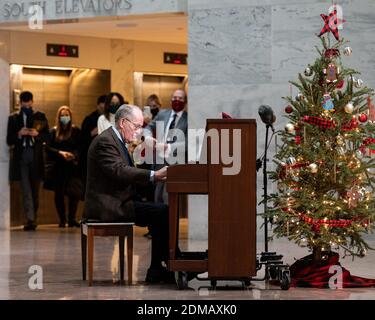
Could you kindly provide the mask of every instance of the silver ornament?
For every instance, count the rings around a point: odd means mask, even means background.
[[[355,153],[355,155],[358,159],[362,159],[363,157],[363,153],[359,150],[358,149]]]
[[[367,254],[367,250],[365,249],[361,249],[359,252],[359,256],[361,257],[365,257]]]
[[[337,150],[338,155],[343,156],[345,155],[345,151],[343,147],[338,147]]]
[[[366,196],[366,189],[363,187],[362,187],[358,190],[359,194],[359,199],[360,201],[364,201]]]
[[[305,97],[304,97],[302,93],[300,93],[296,96],[295,100],[298,101],[303,101]]]
[[[345,112],[350,114],[353,113],[354,109],[354,107],[353,103],[349,102],[345,107]]]
[[[293,166],[295,163],[296,165],[296,159],[294,157],[290,157],[288,158],[287,158],[286,162],[288,165]]]
[[[345,56],[351,56],[352,52],[352,48],[350,47],[345,47],[343,52]]]
[[[304,72],[305,76],[310,77],[313,73],[312,69],[309,67],[307,67]]]
[[[363,80],[359,79],[355,79],[355,81],[353,78],[354,84],[354,86],[357,88],[361,88],[363,85]]]
[[[285,127],[285,129],[288,133],[293,134],[295,131],[295,126],[291,123],[287,123]]]
[[[314,174],[318,172],[318,168],[317,164],[313,163],[309,165],[309,166],[311,173],[312,173]]]

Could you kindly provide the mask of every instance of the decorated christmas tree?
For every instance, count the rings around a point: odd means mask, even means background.
[[[277,192],[271,195],[269,199],[272,204],[267,213],[274,225],[274,234],[279,237],[287,237],[299,245],[311,249],[313,260],[317,262],[327,259],[327,253],[343,248],[346,255],[363,256],[370,247],[363,238],[365,233],[371,232],[375,209],[375,200],[373,196],[375,181],[374,175],[375,159],[372,155],[375,151],[375,112],[372,100],[373,90],[365,86],[358,72],[343,65],[352,54],[352,49],[344,39],[340,39],[337,26],[343,22],[337,19],[335,10],[329,16],[321,15],[326,24],[319,35],[322,45],[316,48],[318,53],[317,59],[298,75],[298,81],[290,81],[291,85],[297,89],[298,93],[296,97],[290,96],[283,98],[288,101],[285,110],[288,121],[284,131],[280,133],[279,148],[275,157],[276,169],[270,176],[277,184]],[[335,39],[330,39],[331,32]]]

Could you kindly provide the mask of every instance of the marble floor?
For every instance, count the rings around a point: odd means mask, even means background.
[[[97,238],[95,243],[94,268],[94,286],[89,287],[81,277],[80,234],[79,229],[60,229],[55,225],[38,226],[37,232],[25,232],[18,227],[9,231],[0,231],[0,299],[48,299],[59,300],[94,299],[137,300],[141,299],[174,300],[212,300],[222,299],[229,300],[257,300],[261,299],[272,300],[288,300],[293,299],[332,300],[351,299],[355,300],[370,299],[375,299],[375,288],[358,289],[340,289],[336,290],[322,289],[291,288],[287,291],[283,291],[277,286],[267,284],[263,281],[254,281],[248,289],[242,289],[240,282],[218,282],[219,289],[215,290],[208,290],[209,282],[195,280],[189,281],[189,288],[183,291],[177,290],[175,284],[159,285],[146,285],[144,281],[146,270],[149,263],[149,256],[151,241],[143,236],[147,229],[137,227],[135,233],[133,279],[135,280],[132,286],[120,285],[118,281],[118,246],[114,238]],[[363,258],[352,261],[349,257],[341,261],[342,265],[350,270],[353,275],[375,278],[375,252],[370,252]],[[291,264],[296,259],[302,257],[307,254],[306,249],[297,247],[285,239],[280,239],[270,243],[270,251],[274,250],[284,255],[284,262]],[[182,221],[180,243],[182,248],[193,250],[206,248],[206,243],[198,241],[187,241],[186,226],[186,221]],[[42,289],[29,287],[33,274],[34,266],[40,266],[42,271]],[[375,248],[375,235],[368,235],[368,241]],[[258,252],[263,249],[262,238],[258,237]],[[257,276],[262,277],[262,269]]]

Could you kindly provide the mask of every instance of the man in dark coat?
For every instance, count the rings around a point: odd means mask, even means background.
[[[36,229],[36,224],[37,212],[39,204],[39,191],[40,183],[43,178],[44,171],[43,152],[43,143],[47,141],[49,131],[48,122],[44,113],[33,111],[33,96],[31,92],[25,91],[20,94],[20,100],[21,108],[20,112],[12,114],[8,119],[7,138],[7,143],[10,148],[10,168],[9,177],[11,181],[16,181],[20,179],[24,211],[28,222],[24,226],[24,231],[31,231]]]
[[[129,105],[123,105],[117,111],[115,117],[115,127],[110,127],[94,139],[88,151],[87,172],[87,179],[84,214],[85,219],[93,219],[105,222],[134,222],[139,226],[150,226],[152,231],[152,247],[151,264],[147,272],[146,282],[160,282],[172,280],[171,274],[161,265],[168,260],[168,236],[169,232],[168,221],[168,205],[143,202],[138,201],[135,189],[135,184],[144,185],[153,182],[161,181],[166,179],[167,167],[154,171],[136,168],[127,148],[140,132],[143,124],[143,117],[142,112],[137,106]]]

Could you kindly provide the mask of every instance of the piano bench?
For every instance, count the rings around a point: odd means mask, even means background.
[[[132,285],[133,246],[133,229],[134,223],[113,223],[91,222],[81,222],[81,241],[82,263],[82,268],[83,280],[86,280],[86,269],[87,255],[88,257],[88,285],[92,287],[93,279],[94,249],[94,236],[119,236],[119,249],[120,271],[120,278],[122,283],[124,280],[124,251],[125,237],[127,241],[127,260],[128,284]]]

